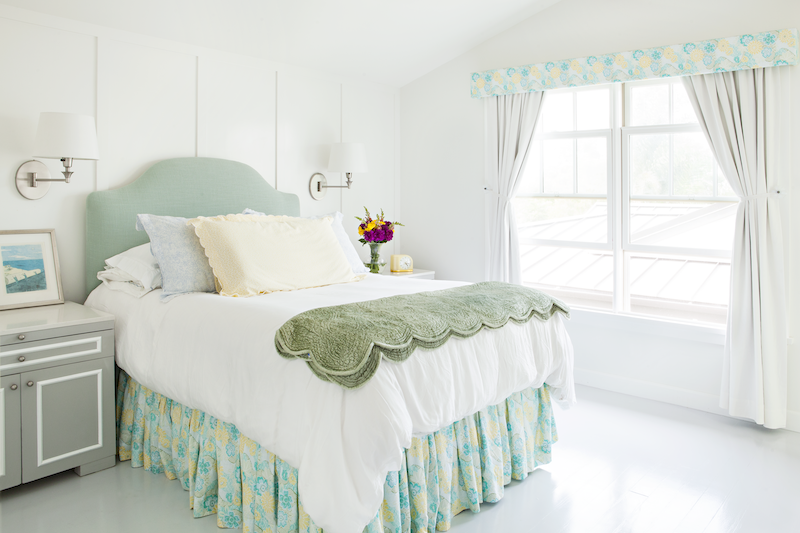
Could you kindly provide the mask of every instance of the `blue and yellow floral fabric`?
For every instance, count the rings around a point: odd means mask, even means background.
[[[622,82],[663,77],[680,76],[798,64],[798,29],[784,29],[711,40],[550,62],[473,73],[471,77],[471,97],[476,98],[616,82]]]
[[[218,420],[198,410],[190,409],[142,386],[121,370],[118,384],[116,405],[118,452],[121,460],[131,460],[131,465],[178,480],[189,493],[189,502],[196,518],[216,513],[218,527],[237,528],[256,533],[321,533],[305,512],[298,496],[298,471],[239,432],[236,426]],[[512,394],[504,403],[489,407],[425,437],[414,437],[410,448],[404,451],[402,469],[388,474],[384,483],[384,500],[376,516],[364,531],[368,533],[397,533],[413,531],[447,531],[455,515],[467,508],[478,513],[480,503],[499,501],[511,479],[521,480],[537,467],[550,462],[552,444],[558,440],[548,389],[544,386]]]

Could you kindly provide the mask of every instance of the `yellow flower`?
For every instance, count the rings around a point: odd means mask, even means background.
[[[479,78],[476,82],[476,85],[478,89],[482,89],[484,87],[485,83],[485,82],[483,78]]]
[[[779,32],[778,37],[779,40],[791,46],[795,46],[795,39],[793,38],[791,30],[786,29]]]
[[[502,83],[503,81],[502,75],[498,72],[493,73],[493,77],[494,81],[498,83]]]
[[[754,55],[758,54],[762,51],[763,47],[763,45],[760,41],[756,40],[752,40],[748,45],[747,48],[749,53]]]
[[[645,55],[639,61],[639,65],[643,68],[647,69],[646,68],[650,66],[652,61],[650,57]]]
[[[516,84],[520,82],[522,77],[520,73],[516,72],[512,75],[511,79],[512,83]]]
[[[365,231],[363,227],[359,226],[358,231],[359,235],[363,235]]]
[[[627,62],[622,54],[618,54],[615,58],[615,63],[624,68],[627,66]]]
[[[573,60],[570,64],[570,68],[575,71],[579,73],[582,71],[579,61],[575,60]]]
[[[553,78],[558,78],[561,74],[561,72],[560,68],[556,67],[553,67],[550,72],[550,73]]]
[[[537,67],[533,66],[532,68],[531,66],[530,72],[531,76],[533,76],[537,78],[541,78],[541,74]]]
[[[673,62],[677,60],[677,56],[673,49],[669,47],[664,50],[664,57],[670,61],[674,61]]]
[[[375,221],[371,221],[367,226],[366,231],[370,231],[375,228],[376,224],[376,222]]]
[[[599,74],[600,73],[605,69],[603,65],[600,61],[596,61],[598,62],[595,62],[592,68],[593,68],[594,72]]]
[[[690,59],[694,62],[700,62],[702,61],[705,54],[700,48],[695,48],[690,54]]]

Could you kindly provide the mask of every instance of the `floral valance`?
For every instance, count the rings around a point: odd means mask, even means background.
[[[572,59],[473,73],[471,79],[471,96],[475,98],[608,83],[749,69],[763,67],[798,64],[798,29],[784,29],[704,41]]]

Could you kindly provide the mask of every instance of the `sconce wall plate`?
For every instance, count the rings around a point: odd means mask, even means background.
[[[46,195],[50,187],[50,181],[37,181],[39,180],[49,180],[51,175],[47,166],[42,162],[35,160],[31,160],[22,164],[19,168],[16,174],[15,179],[16,188],[21,195],[27,199],[32,200],[37,200]],[[36,174],[37,182],[34,184],[31,174]]]
[[[327,180],[325,176],[321,173],[316,173],[311,176],[309,184],[309,190],[311,195],[313,199],[317,200],[321,200],[325,196],[327,188]]]

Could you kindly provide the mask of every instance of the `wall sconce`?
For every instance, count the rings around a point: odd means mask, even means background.
[[[309,187],[311,196],[316,200],[320,200],[326,195],[326,189],[333,188],[345,188],[350,189],[352,182],[352,173],[357,172],[367,172],[367,163],[364,143],[336,143],[331,145],[330,155],[327,170],[333,172],[346,172],[346,185],[340,186],[328,186],[326,178],[322,173],[316,173],[311,176]]]
[[[60,181],[69,183],[72,175],[71,167],[74,159],[91,160],[99,160],[95,121],[92,116],[65,113],[41,112],[34,145],[34,157],[60,159],[64,167],[64,179],[51,179],[48,167],[42,162],[35,160],[27,161],[20,166],[15,177],[16,188],[23,197],[33,200],[40,199],[48,192],[51,182]]]

